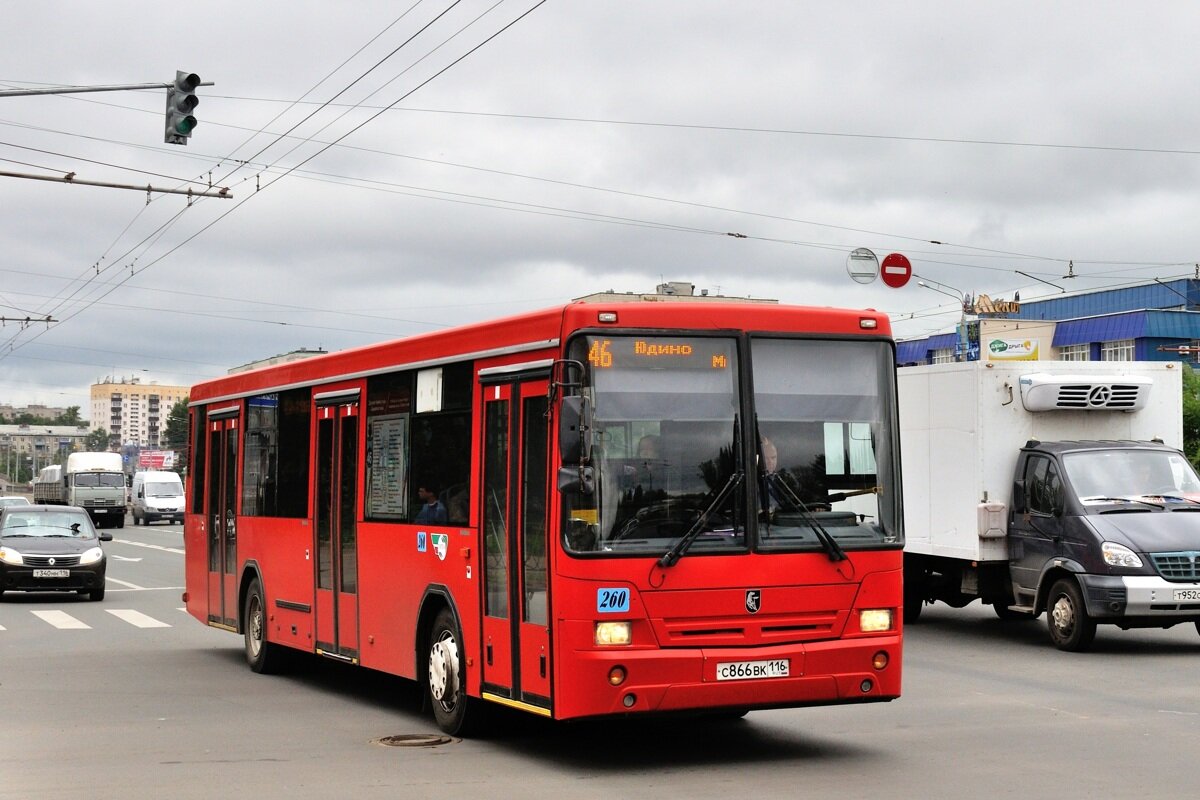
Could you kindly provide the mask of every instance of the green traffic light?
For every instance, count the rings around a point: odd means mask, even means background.
[[[166,96],[165,142],[169,144],[186,145],[188,139],[197,125],[196,117],[191,114],[200,102],[194,92],[201,82],[199,76],[193,73],[177,70],[174,83],[168,84]]]

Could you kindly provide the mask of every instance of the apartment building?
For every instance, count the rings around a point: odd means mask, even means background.
[[[90,387],[91,422],[93,428],[103,428],[108,431],[110,448],[115,450],[125,445],[153,448],[162,447],[167,419],[174,405],[188,396],[191,387],[163,385],[153,381],[143,382],[139,377],[121,378],[110,377]]]

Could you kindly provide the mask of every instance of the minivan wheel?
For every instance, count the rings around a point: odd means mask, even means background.
[[[1087,650],[1093,641],[1096,631],[1096,621],[1088,614],[1079,585],[1073,578],[1061,578],[1052,585],[1047,601],[1047,624],[1051,639],[1058,648],[1066,651],[1079,652]]]

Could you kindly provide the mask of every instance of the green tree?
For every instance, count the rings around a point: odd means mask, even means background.
[[[1194,465],[1200,465],[1200,375],[1190,366],[1185,364],[1183,372],[1183,395],[1182,399],[1183,413],[1183,434],[1184,442],[1183,451]]]
[[[168,416],[163,435],[163,441],[165,448],[174,451],[177,455],[174,470],[182,474],[186,466],[188,453],[188,398],[185,397],[174,404]]]
[[[52,424],[66,426],[78,426],[83,423],[80,417],[80,406],[69,406],[64,413],[60,415],[53,420]]]
[[[84,443],[88,452],[103,452],[109,450],[109,433],[102,428],[95,428],[84,438]]]

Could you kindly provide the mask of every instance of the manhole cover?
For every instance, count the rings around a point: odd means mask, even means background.
[[[403,735],[386,736],[373,741],[378,744],[391,747],[432,747],[459,741],[451,736],[428,734],[409,734]]]

